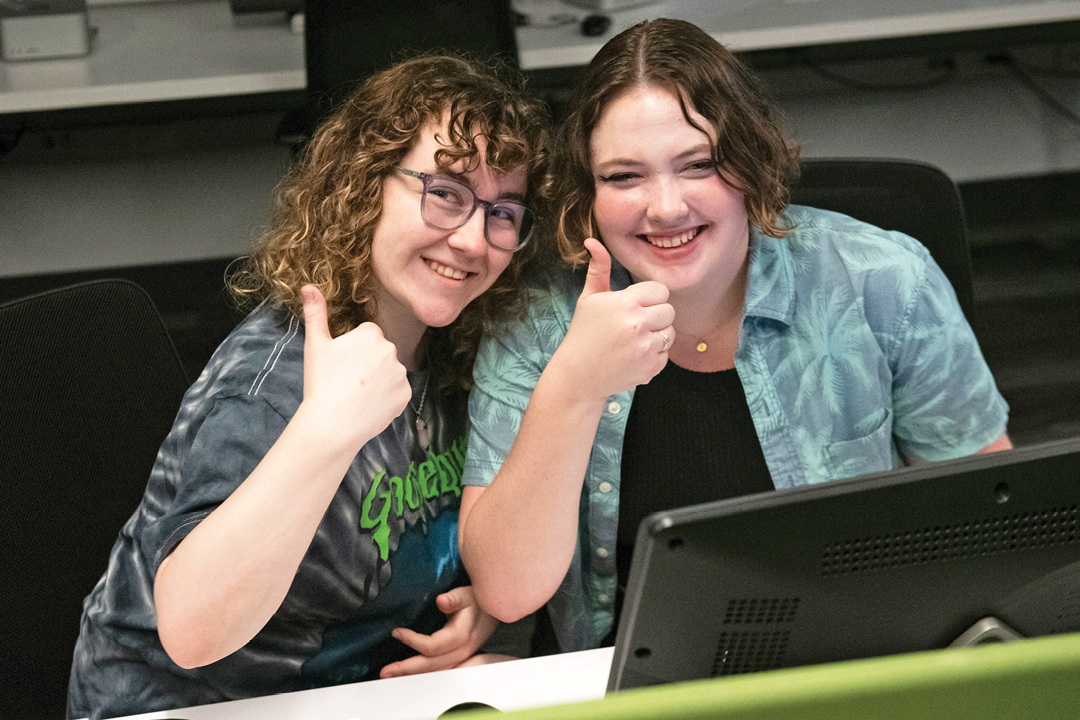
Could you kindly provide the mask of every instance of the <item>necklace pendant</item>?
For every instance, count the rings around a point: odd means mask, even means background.
[[[701,341],[696,345],[696,351],[699,353],[704,353],[708,348],[707,342]]]
[[[430,432],[428,423],[418,416],[417,416],[415,424],[416,426],[418,442],[423,449],[428,449],[430,442]]]

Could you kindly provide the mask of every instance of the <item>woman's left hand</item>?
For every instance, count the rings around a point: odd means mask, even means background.
[[[421,654],[386,666],[379,673],[382,679],[454,668],[468,662],[497,628],[498,621],[483,611],[476,600],[471,586],[462,586],[439,595],[436,600],[437,607],[448,616],[446,626],[431,635],[424,635],[406,628],[396,628],[393,632],[394,637]],[[478,656],[470,665],[493,661],[495,658],[478,662],[483,656]],[[498,656],[498,660],[511,659]]]

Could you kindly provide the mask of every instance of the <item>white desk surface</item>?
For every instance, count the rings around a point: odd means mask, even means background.
[[[304,89],[306,83],[303,35],[292,33],[285,21],[257,26],[235,25],[228,0],[184,1],[90,7],[89,24],[98,29],[90,54],[81,58],[0,62],[0,113],[24,112],[145,102],[240,95]]]
[[[516,710],[601,699],[605,694],[613,652],[612,648],[599,649],[426,674],[338,686],[132,716],[122,720],[341,720],[433,720],[450,708],[464,702],[481,702],[503,711]]]
[[[594,38],[582,36],[576,23],[550,27],[525,27],[517,31],[521,67],[531,69],[585,65],[609,38],[643,20],[674,16],[693,22],[734,51],[762,50],[1000,28],[1075,20],[1080,19],[1080,2],[1072,0],[666,0],[606,13],[613,19],[608,33]],[[515,8],[531,17],[535,25],[547,25],[550,18],[563,14],[584,15],[583,10],[560,0],[514,0]]]
[[[303,35],[292,33],[284,21],[258,26],[235,23],[227,0],[184,0],[176,2],[91,6],[90,25],[99,29],[90,53],[86,58],[0,62],[0,113],[33,112],[109,105],[303,90],[305,83]],[[733,50],[746,51],[945,33],[1080,20],[1080,0],[665,0],[609,13],[613,21],[609,32],[595,39],[580,35],[578,21],[549,28],[549,19],[563,14],[582,19],[588,12],[559,0],[514,0],[514,7],[530,16],[534,25],[518,29],[520,59],[523,70],[584,65],[612,35],[646,18],[679,17],[695,22]]]

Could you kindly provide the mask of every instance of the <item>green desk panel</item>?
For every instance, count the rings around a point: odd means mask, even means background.
[[[752,720],[926,720],[930,719],[1015,720],[1080,720],[1080,633],[963,649],[951,649],[781,670],[624,691],[597,701],[507,713],[514,720],[695,720],[699,719]],[[489,710],[458,714],[459,720],[494,716]]]

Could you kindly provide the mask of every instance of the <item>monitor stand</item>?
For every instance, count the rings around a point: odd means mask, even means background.
[[[1021,635],[1003,622],[992,616],[987,616],[974,624],[949,645],[949,647],[974,647],[994,643],[1003,643],[1023,639]]]

